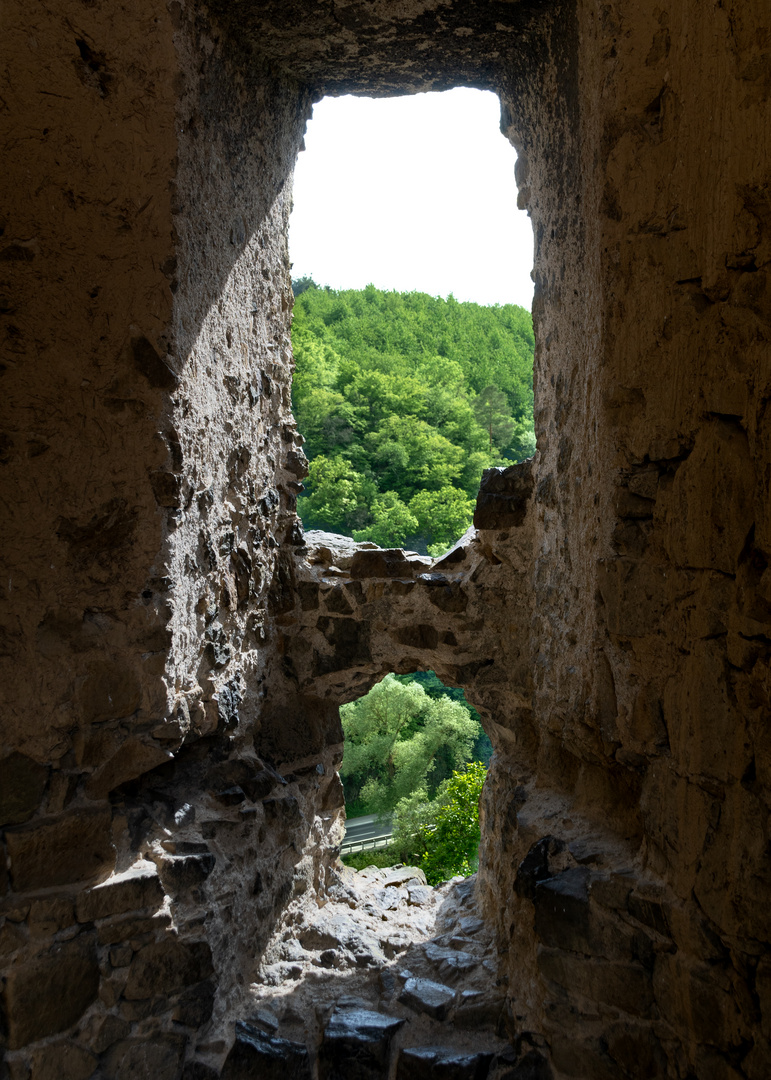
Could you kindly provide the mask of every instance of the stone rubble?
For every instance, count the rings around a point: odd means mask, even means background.
[[[511,1072],[522,1051],[512,1045],[513,1027],[507,1010],[505,988],[498,980],[496,950],[490,929],[478,913],[475,878],[456,878],[435,889],[426,885],[422,869],[406,866],[356,871],[339,863],[329,869],[324,900],[304,896],[288,904],[276,933],[268,945],[243,1018],[236,1025],[236,1039],[223,1067],[222,1077],[232,1080],[254,1076],[280,1077],[282,1065],[300,1077],[384,1080],[395,1075],[403,1080],[503,1080],[520,1074]]]

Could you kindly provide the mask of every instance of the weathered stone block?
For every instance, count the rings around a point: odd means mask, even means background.
[[[343,786],[338,774],[336,772],[331,778],[325,790],[322,798],[321,807],[321,811],[331,811],[341,808],[345,803],[345,798]]]
[[[578,994],[594,1002],[601,1002],[634,1016],[649,1017],[653,999],[653,991],[650,973],[639,965],[603,961],[594,956],[582,957],[557,950],[539,947],[537,962],[539,971],[545,978],[561,987],[569,995]]]
[[[392,1036],[406,1021],[361,1008],[336,1009],[326,1026],[319,1052],[319,1080],[378,1080],[386,1074]]]
[[[326,609],[329,612],[342,615],[352,615],[354,610],[348,598],[346,591],[342,585],[337,585],[322,594]]]
[[[350,566],[350,573],[353,578],[380,578],[411,577],[413,572],[412,568],[402,549],[373,549],[355,551]]]
[[[207,942],[184,944],[174,938],[161,942],[147,945],[136,953],[130,969],[124,996],[129,1001],[146,999],[158,995],[167,994],[203,980],[212,973],[211,951]]]
[[[336,616],[322,616],[317,621],[317,627],[334,650],[331,656],[319,654],[314,660],[314,675],[323,675],[370,662],[372,658],[370,648],[370,626],[355,619]]]
[[[236,806],[243,802],[246,797],[245,791],[239,786],[233,786],[216,792],[213,796],[220,805],[226,807]]]
[[[116,946],[109,949],[109,958],[111,967],[116,968],[127,967],[131,962],[133,958],[133,948],[129,945],[123,946]]]
[[[468,595],[459,582],[449,580],[444,574],[438,573],[420,574],[419,582],[426,590],[430,603],[444,613],[453,614],[465,611],[468,605]]]
[[[123,873],[113,876],[102,883],[78,896],[76,904],[77,918],[79,922],[87,922],[148,907],[157,908],[163,901],[163,892],[155,864],[142,860]]]
[[[298,592],[303,612],[319,609],[319,596],[320,588],[317,582],[308,582],[302,581],[298,583]]]
[[[756,990],[760,1006],[762,1021],[761,1025],[763,1033],[766,1038],[771,1039],[771,958],[765,956],[759,962],[756,974]]]
[[[213,1009],[216,987],[213,980],[206,980],[201,983],[187,988],[181,995],[172,1013],[172,1019],[176,1022],[191,1027],[199,1027],[208,1021],[211,1017]]]
[[[209,875],[213,871],[216,861],[216,856],[212,853],[184,855],[166,855],[159,861],[160,873],[164,888],[170,893],[175,894],[200,885]]]
[[[240,785],[248,797],[255,802],[267,797],[276,786],[286,783],[274,770],[266,768],[257,772],[246,780]]]
[[[532,1049],[527,1052],[515,1065],[513,1069],[504,1073],[499,1080],[553,1080],[553,1073],[549,1062],[538,1050]]]
[[[122,784],[134,779],[173,759],[173,755],[160,747],[137,739],[130,739],[123,743],[114,755],[90,777],[86,784],[85,790],[88,796],[95,799],[103,798],[111,791]]]
[[[182,1076],[182,1080],[220,1080],[221,1075],[219,1071],[211,1066],[199,1061],[193,1061],[186,1064],[183,1070]]]
[[[8,858],[6,852],[6,845],[0,840],[0,897],[5,897],[9,890]]]
[[[392,886],[399,886],[415,880],[422,885],[426,885],[426,878],[425,873],[420,867],[414,866],[404,866],[387,871],[382,881],[383,887]]]
[[[636,961],[651,962],[651,945],[649,936],[642,930],[633,931],[614,911],[599,908],[589,903],[590,884],[594,875],[586,867],[577,867],[562,872],[537,884],[533,901],[535,908],[535,932],[541,943],[551,947],[615,961],[630,962]]]
[[[436,627],[430,624],[417,624],[412,626],[398,627],[391,631],[391,636],[398,643],[411,648],[425,650],[435,650],[439,643],[439,632]]]
[[[489,1071],[490,1064],[494,1056],[492,1051],[482,1051],[469,1054],[434,1046],[412,1048],[402,1048],[398,1054],[396,1080],[484,1080]]]
[[[518,867],[514,885],[515,891],[519,897],[534,900],[536,885],[551,876],[551,871],[549,867],[549,857],[558,855],[564,848],[564,843],[553,836],[546,836],[534,843]]]
[[[141,688],[138,674],[129,663],[106,660],[92,664],[89,672],[79,689],[78,698],[83,722],[87,725],[111,719],[128,717],[138,709],[141,701]]]
[[[634,885],[634,878],[628,874],[618,874],[612,873],[606,876],[600,875],[593,877],[590,887],[590,893],[593,900],[600,906],[615,910],[626,909],[631,891]]]
[[[86,1080],[93,1075],[98,1061],[90,1051],[81,1045],[67,1041],[60,1041],[48,1045],[43,1049],[35,1053],[32,1060],[29,1080]]]
[[[537,882],[533,891],[533,902],[535,906],[535,933],[541,941],[554,947],[588,954],[592,950],[587,943],[590,935],[589,893],[590,870],[580,867],[565,871],[555,876]]]
[[[155,470],[150,473],[150,481],[156,501],[161,507],[178,507],[180,503],[181,477],[164,470]]]
[[[693,450],[675,475],[672,493],[675,508],[669,517],[668,549],[673,561],[679,566],[714,569],[726,573],[735,573],[739,557],[753,521],[753,500],[755,481],[746,432],[736,423],[715,420],[700,427]]]
[[[172,920],[168,913],[157,913],[152,916],[134,916],[120,917],[101,923],[97,930],[97,938],[100,945],[110,945],[122,942],[132,938],[136,938],[148,933],[155,933],[169,926]]]
[[[311,1071],[308,1050],[304,1045],[267,1034],[251,1024],[243,1022],[236,1022],[236,1039],[223,1067],[220,1080],[250,1080],[259,1076],[261,1080],[286,1080],[290,1077],[294,1080],[311,1080]]]
[[[14,965],[8,973],[3,991],[3,1001],[8,1033],[8,1045],[10,1049],[17,1049],[29,1043],[63,1031],[75,1023],[97,996],[99,981],[95,939],[93,935],[82,935],[63,945],[55,945],[47,955],[29,963]]]
[[[89,809],[79,808],[54,817],[43,818],[9,830],[6,834],[6,841],[11,862],[11,878],[14,889],[18,891],[63,885],[93,878],[109,869],[114,863],[115,855],[110,833],[111,815],[109,809]]]
[[[15,752],[0,760],[0,827],[19,824],[28,820],[39,807],[47,784],[49,770],[23,754]]]
[[[71,925],[75,921],[73,903],[70,897],[49,897],[32,901],[28,917],[28,925],[30,933],[34,936],[44,936],[53,934],[62,929]]]
[[[434,569],[443,571],[452,568],[456,568],[466,560],[468,553],[468,547],[474,535],[473,526],[457,543],[454,547],[438,560],[434,562]]]
[[[657,958],[653,981],[656,1003],[670,1024],[682,1030],[688,1030],[696,1041],[726,1051],[738,1046],[747,1035],[747,1018],[742,1013],[729,976],[717,966],[710,968],[703,964],[689,963],[687,959],[678,955],[661,954]]]
[[[20,926],[8,920],[7,920],[0,930],[0,957],[3,961],[17,951],[25,947],[27,943],[27,938]]]
[[[117,1041],[124,1039],[129,1034],[130,1026],[125,1020],[109,1013],[99,1021],[93,1032],[90,1042],[91,1049],[97,1054],[101,1054]]]
[[[621,1022],[608,1025],[604,1035],[608,1053],[620,1067],[625,1075],[645,1079],[663,1077],[667,1075],[666,1058],[660,1043],[650,1026],[636,1026]]]
[[[264,809],[266,821],[273,823],[276,827],[288,829],[300,828],[302,822],[302,815],[297,798],[293,796],[266,798],[262,804]]]
[[[662,567],[640,560],[628,558],[600,560],[598,566],[598,585],[604,606],[604,614],[608,630],[612,634],[625,637],[637,638],[659,631],[668,606],[673,574]]]
[[[587,1039],[584,1043],[561,1033],[550,1040],[551,1058],[559,1073],[581,1080],[619,1080],[618,1066],[609,1056],[599,1041]]]
[[[452,1017],[453,1024],[458,1028],[467,1029],[476,1029],[482,1027],[489,1027],[496,1030],[503,1014],[505,1002],[502,996],[496,997],[474,990],[461,990],[458,997],[458,1003]]]
[[[505,468],[495,468],[484,470],[474,513],[473,523],[475,528],[489,530],[515,528],[520,527],[525,521],[528,501],[532,495],[533,483],[532,459],[518,464]]]
[[[287,452],[285,463],[285,469],[300,480],[308,475],[308,459],[302,450],[296,450],[292,449]]]
[[[416,1011],[421,1012],[438,1020],[444,1020],[453,1004],[455,999],[455,991],[444,985],[424,978],[408,978],[399,997],[400,1001]]]
[[[148,1039],[126,1039],[113,1045],[106,1056],[103,1065],[104,1074],[113,1080],[176,1080],[184,1047],[183,1037],[165,1035]]]
[[[320,755],[325,747],[342,742],[343,736],[338,707],[334,701],[320,698],[313,695],[299,695],[283,701],[267,700],[263,708],[260,730],[254,736],[255,749],[261,757],[278,761],[296,758],[298,747],[303,747],[306,755]],[[330,670],[335,670],[335,658],[318,658],[324,661],[322,667],[327,670],[326,661],[330,660]],[[339,620],[355,628],[356,624],[351,620]]]
[[[640,922],[650,927],[662,936],[670,936],[670,932],[665,905],[661,900],[632,893],[629,897],[628,904],[629,913]]]

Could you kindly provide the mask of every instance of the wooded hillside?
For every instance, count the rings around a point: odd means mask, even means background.
[[[323,528],[387,546],[407,546],[435,554],[454,542],[469,526],[482,469],[524,459],[534,451],[532,374],[534,339],[530,313],[514,305],[488,307],[415,293],[384,292],[373,287],[341,291],[317,287],[306,279],[297,283],[292,335],[296,364],[293,394],[294,409],[312,468],[298,507],[306,528]]]

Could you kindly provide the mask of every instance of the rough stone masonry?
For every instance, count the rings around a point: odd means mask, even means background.
[[[339,706],[389,671],[431,667],[475,702],[496,749],[483,798],[483,838],[476,901],[492,941],[509,1077],[763,1079],[771,1073],[771,875],[768,820],[771,791],[771,285],[771,10],[765,0],[264,0],[138,0],[125,6],[80,0],[5,1],[0,41],[3,172],[0,242],[3,713],[0,755],[2,1072],[13,1080],[217,1077],[240,1036],[262,1046],[253,986],[277,933],[296,906],[332,903],[341,821]],[[501,96],[503,133],[518,148],[518,203],[531,214],[535,238],[536,456],[525,468],[485,477],[474,530],[440,565],[302,535],[294,509],[306,465],[290,409],[292,299],[286,241],[293,169],[312,102],[326,93],[402,94],[457,85],[491,88]],[[371,1016],[329,1018],[330,1055],[306,1045],[309,1068],[334,1073],[342,1047],[377,1075],[393,1068],[385,990]],[[491,1062],[452,1066],[440,1047],[413,1047],[412,1067],[433,1076],[482,1075]],[[277,1069],[302,1053],[277,1031]]]

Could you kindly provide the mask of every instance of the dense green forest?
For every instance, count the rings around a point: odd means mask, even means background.
[[[305,494],[297,503],[306,529],[323,528],[387,546],[409,546],[435,555],[454,542],[470,524],[481,472],[486,467],[522,460],[534,450],[532,372],[534,343],[531,316],[525,309],[512,305],[488,307],[416,293],[385,292],[374,287],[340,291],[318,287],[308,278],[295,283],[296,298],[292,336],[296,365],[293,392],[294,410],[311,464]]]

